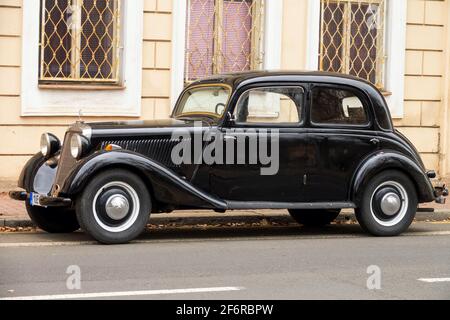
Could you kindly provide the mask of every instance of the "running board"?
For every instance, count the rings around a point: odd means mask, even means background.
[[[311,203],[299,202],[272,202],[238,201],[226,201],[228,210],[260,209],[337,209],[356,208],[355,203],[351,202],[315,202]]]

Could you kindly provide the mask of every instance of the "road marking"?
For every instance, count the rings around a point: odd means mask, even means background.
[[[418,281],[420,281],[430,283],[446,282],[450,282],[450,278],[419,278]]]
[[[187,294],[196,293],[219,292],[239,291],[246,289],[243,287],[212,287],[208,288],[199,288],[177,289],[150,290],[136,291],[108,292],[92,293],[70,294],[45,295],[35,296],[13,297],[4,298],[0,298],[0,300],[54,300],[77,299],[105,298],[116,297],[146,296],[151,295]]]

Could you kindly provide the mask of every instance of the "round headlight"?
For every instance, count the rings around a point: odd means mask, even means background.
[[[45,133],[41,135],[40,144],[40,150],[43,156],[47,158],[54,155],[56,153],[60,150],[61,146],[61,144],[59,140],[55,135],[49,133]]]
[[[70,148],[72,157],[76,158],[74,159],[78,159],[81,157],[83,150],[83,145],[81,137],[79,134],[75,134],[71,137],[70,144]]]

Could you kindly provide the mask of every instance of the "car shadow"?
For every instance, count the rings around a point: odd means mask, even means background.
[[[162,240],[197,239],[229,239],[254,238],[311,237],[318,238],[322,237],[343,236],[366,236],[359,225],[333,225],[315,228],[311,227],[306,227],[299,225],[290,225],[288,226],[219,226],[215,227],[205,226],[187,226],[168,228],[163,227],[156,229],[151,228],[146,230],[139,238],[139,240]]]
[[[372,237],[364,232],[358,224],[354,223],[336,223],[322,227],[307,227],[293,223],[285,225],[250,225],[230,223],[225,223],[221,225],[186,225],[173,223],[169,225],[160,224],[156,226],[151,224],[147,228],[133,243],[143,242],[148,243],[162,241],[169,241],[198,240],[206,239],[211,240],[225,240],[256,239],[260,240],[277,238],[282,239],[294,238],[299,239],[366,238]],[[13,242],[26,241],[27,235],[33,234],[34,242],[48,242],[57,243],[84,242],[93,244],[97,243],[93,238],[81,231],[79,231],[69,234],[50,234],[40,231],[32,233],[7,233],[0,234],[0,242]],[[428,232],[448,230],[450,231],[448,225],[437,225],[430,223],[423,222],[413,224],[404,235],[409,236],[420,235]]]

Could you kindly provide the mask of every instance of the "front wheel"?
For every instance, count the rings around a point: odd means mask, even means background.
[[[315,227],[324,226],[329,224],[337,218],[340,213],[340,209],[331,209],[327,210],[323,209],[318,210],[314,210],[291,209],[289,212],[292,218],[297,222],[305,226],[311,226]]]
[[[138,176],[131,172],[119,169],[117,170],[109,170],[102,173],[93,178],[78,198],[76,204],[76,210],[78,219],[83,230],[100,242],[107,244],[111,244],[126,243],[138,237],[143,231],[147,223],[151,209],[151,204],[150,195],[146,186]]]
[[[70,233],[75,231],[79,229],[80,227],[78,223],[76,215],[74,210],[70,209],[62,208],[47,208],[43,207],[31,206],[27,200],[26,205],[26,209],[30,218],[36,226],[45,231],[49,233]]]
[[[357,220],[365,231],[375,236],[396,236],[406,231],[411,224],[415,216],[418,203],[417,195],[415,187],[412,182],[406,175],[401,172],[393,170],[391,170],[380,173],[367,184],[363,193],[359,206],[355,211]]]

